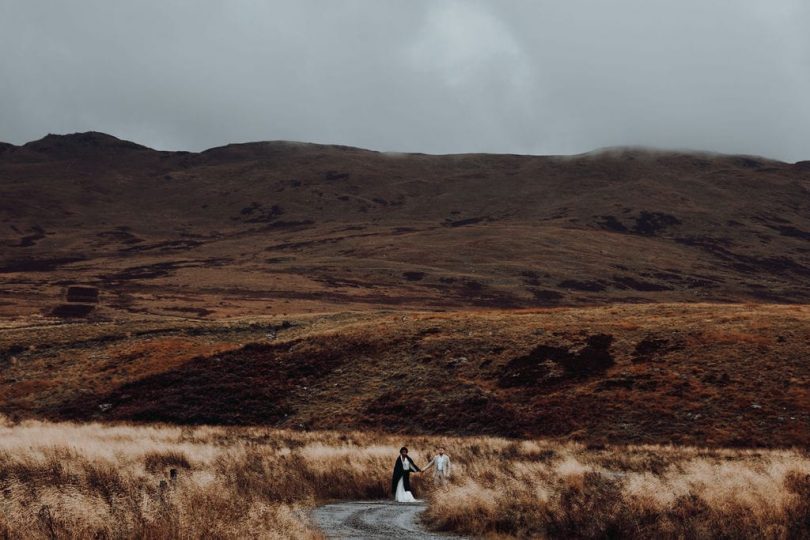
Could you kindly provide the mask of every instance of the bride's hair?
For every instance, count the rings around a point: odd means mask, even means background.
[[[407,453],[408,451],[407,447],[402,447],[399,452],[400,452],[401,455],[403,452]]]

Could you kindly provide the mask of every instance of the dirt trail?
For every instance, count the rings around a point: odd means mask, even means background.
[[[326,538],[347,539],[391,539],[402,540],[463,538],[458,536],[438,534],[426,531],[419,521],[419,515],[427,506],[423,503],[404,504],[387,501],[357,501],[330,504],[319,507],[313,513],[313,519],[325,534]]]

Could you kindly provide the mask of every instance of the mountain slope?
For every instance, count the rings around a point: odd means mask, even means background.
[[[184,316],[211,316],[391,307],[412,308],[520,307],[656,301],[807,302],[810,298],[810,170],[801,163],[794,165],[752,157],[626,149],[607,150],[577,156],[453,155],[387,154],[346,147],[279,142],[230,145],[197,153],[156,151],[100,133],[49,136],[23,146],[4,146],[0,160],[0,275],[9,286],[0,300],[0,315],[48,313],[60,300],[64,285],[85,282],[102,290],[100,317],[146,312]]]
[[[806,306],[757,306],[705,304],[650,304],[509,311],[376,313],[367,312],[223,321],[153,321],[64,324],[0,331],[0,413],[20,418],[47,417],[56,419],[266,425],[297,429],[363,429],[407,433],[564,437],[594,443],[676,443],[703,446],[807,446],[810,442],[810,308]]]

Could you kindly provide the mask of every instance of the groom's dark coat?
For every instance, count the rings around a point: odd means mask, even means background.
[[[409,481],[409,473],[415,471],[420,471],[413,461],[410,457],[405,458],[408,460],[410,469],[408,472],[404,470],[401,457],[398,457],[395,464],[392,481],[392,494],[395,494],[398,482],[401,477],[403,477],[404,490],[411,491]]]

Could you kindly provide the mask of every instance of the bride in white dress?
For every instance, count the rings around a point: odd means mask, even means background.
[[[400,455],[395,464],[392,481],[392,492],[394,493],[396,502],[402,502],[406,503],[419,502],[413,495],[411,491],[409,479],[410,473],[420,472],[420,470],[408,455],[408,449],[404,447],[400,449]]]

